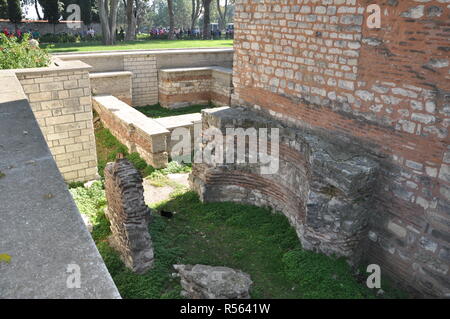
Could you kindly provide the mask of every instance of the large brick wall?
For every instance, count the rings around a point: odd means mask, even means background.
[[[236,0],[234,79],[235,92],[232,104],[252,108],[293,125],[346,141],[378,161],[381,171],[374,192],[375,203],[372,207],[366,259],[370,262],[379,263],[385,272],[425,294],[447,296],[450,292],[449,268],[450,262],[450,155],[448,128],[450,123],[449,0],[389,0],[385,1],[325,0],[272,1]],[[381,29],[368,29],[366,6],[373,3],[380,5],[382,13]]]
[[[29,101],[35,116],[60,171],[67,182],[93,180],[97,178],[97,158],[92,116],[91,90],[89,76],[89,66],[79,62],[69,62],[70,66],[59,68],[52,67],[47,69],[23,70],[15,72]]]

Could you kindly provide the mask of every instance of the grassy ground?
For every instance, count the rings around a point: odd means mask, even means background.
[[[103,127],[99,121],[95,126],[96,146],[97,150],[98,164],[98,170],[101,177],[104,177],[104,170],[108,162],[114,161],[119,153],[122,154],[131,161],[134,165],[141,173],[144,177],[148,176],[156,170],[153,167],[149,165],[142,159],[138,153],[129,153],[127,147],[122,144],[111,134],[109,130]]]
[[[214,107],[213,105],[206,106],[204,105],[197,105],[176,109],[170,109],[164,108],[159,104],[152,105],[141,107],[135,108],[147,116],[153,118],[159,118],[173,116],[197,113],[201,112],[201,110]]]
[[[192,48],[228,47],[233,47],[233,40],[171,40],[173,41],[165,40],[147,40],[145,41],[138,41],[120,42],[113,46],[106,46],[99,42],[62,43],[54,44],[43,44],[42,47],[47,49],[51,53],[77,52],[98,51],[121,50],[143,49],[147,50],[158,49]]]
[[[202,264],[238,268],[250,274],[254,284],[251,291],[252,298],[376,298],[375,292],[365,287],[364,282],[367,275],[362,275],[360,280],[356,278],[345,261],[302,250],[295,232],[284,216],[257,207],[232,203],[201,203],[197,194],[182,188],[177,189],[170,199],[153,207],[153,220],[149,228],[155,251],[155,267],[143,275],[137,275],[128,270],[121,261],[118,255],[107,243],[107,238],[110,234],[109,223],[104,214],[106,202],[102,181],[98,181],[89,190],[81,186],[70,190],[81,212],[89,217],[94,227],[92,235],[103,258],[123,298],[180,298],[181,287],[178,279],[172,278],[173,264]],[[96,124],[97,147],[100,161],[110,158],[114,160],[116,152],[123,151],[123,146],[105,129]],[[186,171],[190,169],[171,164],[168,169],[153,171],[148,177],[157,181],[159,177],[169,173]],[[405,296],[383,283],[384,298],[396,298]],[[157,214],[158,209],[174,212],[173,219],[166,219]]]

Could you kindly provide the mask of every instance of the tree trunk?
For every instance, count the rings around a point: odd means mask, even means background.
[[[226,19],[228,7],[228,0],[225,0],[224,6],[224,10],[222,13],[222,10],[220,6],[220,0],[217,0],[217,7],[219,15],[219,28],[220,30],[224,30],[226,26]]]
[[[213,0],[203,0],[204,13],[203,28],[203,39],[206,40],[211,38],[210,21],[210,9],[211,1]]]
[[[200,0],[192,0],[192,4],[191,23],[191,32],[194,30],[196,23],[200,15],[200,14],[202,7]]]
[[[118,0],[98,0],[99,13],[103,35],[103,43],[106,45],[113,45],[115,41],[115,35],[117,22]]]
[[[135,40],[136,36],[136,10],[134,7],[134,0],[127,0],[126,3],[127,26],[127,30],[125,38],[126,42],[127,41]]]
[[[34,3],[36,12],[38,19],[38,20],[42,20],[42,18],[39,12],[38,0],[35,0]]]
[[[168,5],[169,23],[169,40],[173,40],[174,38],[174,17],[173,4],[173,0],[166,0],[168,1]]]

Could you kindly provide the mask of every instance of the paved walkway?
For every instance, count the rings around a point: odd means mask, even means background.
[[[171,194],[175,191],[175,188],[170,186],[158,187],[152,185],[149,180],[144,179],[144,184],[143,182],[144,189],[144,193],[145,201],[147,205],[152,205],[163,201],[169,199]],[[189,188],[189,184],[188,179],[189,174],[168,174],[168,178],[175,183]]]

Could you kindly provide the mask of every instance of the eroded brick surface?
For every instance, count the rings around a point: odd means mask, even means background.
[[[111,245],[120,253],[120,257],[128,268],[138,273],[143,273],[150,269],[153,265],[154,254],[150,235],[148,230],[148,226],[151,216],[151,212],[144,200],[144,193],[141,175],[128,160],[122,159],[112,163],[108,163],[105,169],[105,188],[108,207],[106,210],[106,214],[111,224],[110,228],[112,233],[110,240]]]
[[[450,122],[449,5],[447,0],[370,1],[342,0],[257,1],[252,0],[236,0],[234,84],[233,106],[244,106],[277,119],[291,127],[301,128],[329,138],[337,138],[378,162],[380,169],[373,191],[374,201],[368,213],[370,217],[365,256],[367,262],[380,264],[384,272],[424,295],[450,296],[448,249],[450,245],[450,201],[449,146],[448,127]],[[368,29],[366,6],[372,3],[380,4],[382,15],[381,29]]]

